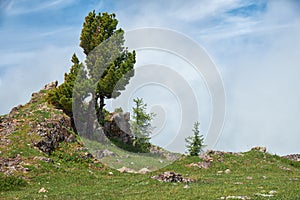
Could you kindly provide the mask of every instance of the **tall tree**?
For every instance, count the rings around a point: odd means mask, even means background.
[[[124,31],[121,29],[117,29],[118,20],[115,18],[115,14],[101,13],[96,14],[94,10],[87,15],[83,26],[80,38],[80,45],[87,56],[86,62],[88,74],[90,80],[90,84],[93,85],[92,100],[92,104],[95,105],[96,114],[100,124],[104,125],[104,117],[103,110],[105,105],[104,100],[106,99],[115,98],[120,95],[120,91],[124,90],[130,79],[134,74],[133,68],[136,61],[135,58],[135,51],[129,52],[124,46]]]
[[[199,129],[200,123],[198,121],[194,123],[194,127],[193,130],[194,135],[186,138],[187,145],[186,146],[188,150],[189,155],[194,156],[200,155],[198,154],[202,152],[203,152],[204,144],[204,140],[203,135],[198,134],[200,133]]]

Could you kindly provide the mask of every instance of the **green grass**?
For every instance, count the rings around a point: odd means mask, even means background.
[[[12,176],[5,176],[1,174],[0,175],[0,192],[2,192],[12,190],[17,190],[21,188],[26,186],[27,184],[27,182],[23,179],[18,177]]]
[[[0,145],[1,158],[12,158],[19,154],[23,161],[21,165],[29,169],[27,173],[15,172],[13,176],[7,176],[0,172],[0,199],[106,199],[125,199],[129,200],[144,199],[176,199],[218,199],[229,196],[246,196],[252,199],[269,199],[276,200],[289,199],[293,200],[300,199],[300,164],[275,155],[253,151],[246,152],[241,155],[234,155],[226,154],[222,156],[213,156],[214,161],[209,169],[200,169],[196,167],[186,167],[187,164],[200,161],[200,157],[183,157],[173,163],[164,163],[156,162],[161,158],[144,156],[142,160],[137,154],[130,154],[128,159],[124,159],[129,152],[124,152],[112,145],[103,146],[91,141],[84,141],[91,150],[106,148],[116,153],[116,157],[108,157],[103,160],[104,164],[83,157],[88,152],[75,150],[82,146],[79,138],[77,143],[61,143],[58,149],[50,155],[46,155],[33,147],[31,140],[37,137],[34,133],[30,134],[29,122],[35,122],[50,117],[49,113],[61,113],[48,105],[49,111],[44,110],[36,112],[36,108],[40,110],[41,106],[46,104],[42,97],[33,103],[26,104],[15,118],[24,123],[15,131],[6,137],[12,141],[7,145]],[[165,171],[174,171],[186,177],[196,179],[195,183],[190,183],[187,189],[183,183],[165,183],[152,179],[151,176],[157,175]],[[138,169],[147,166],[156,166],[159,170],[143,175],[139,174],[119,173],[116,169],[123,166]],[[51,158],[55,163],[49,163],[34,159],[35,155]],[[262,197],[261,194],[269,194],[271,190],[277,192],[271,197]],[[41,188],[46,188],[47,193],[38,193]],[[218,171],[224,171],[229,168],[231,173],[218,173]],[[112,169],[104,163],[113,163]],[[116,159],[121,159],[122,163],[116,163]]]
[[[83,143],[88,147],[89,147],[89,151],[94,154],[97,150],[102,150],[107,149],[115,153],[115,156],[101,158],[100,160],[104,163],[115,169],[118,169],[123,167],[124,166],[133,169],[137,171],[141,169],[141,168],[145,168],[147,167],[151,170],[155,170],[167,165],[171,163],[171,161],[162,156],[158,156],[153,154],[147,153],[135,153],[127,151],[125,151],[112,143],[109,143],[105,145],[101,143],[89,140],[82,138]]]
[[[45,194],[50,199],[158,199],[220,199],[220,197],[233,196],[247,196],[253,199],[266,199],[266,197],[259,196],[256,194],[267,194],[271,191],[277,191],[271,199],[299,199],[300,195],[300,168],[298,163],[294,162],[272,155],[252,151],[244,153],[244,156],[230,155],[226,155],[222,156],[223,162],[214,161],[212,167],[208,169],[200,169],[196,167],[187,167],[184,165],[201,160],[197,157],[185,157],[159,170],[146,175],[122,173],[99,164],[92,163],[91,160],[77,159],[73,159],[63,153],[63,148],[58,153],[51,156],[55,164],[39,162],[39,169],[32,170],[29,178],[28,185],[24,188],[17,187],[15,190],[5,191],[0,193],[0,197],[7,199],[12,199],[16,197],[20,199],[43,199]],[[190,183],[188,188],[184,188],[185,184],[179,183],[164,183],[151,179],[151,176],[159,174],[164,171],[174,171],[183,175],[198,180],[194,183]],[[230,169],[231,173],[228,174],[224,173],[218,174],[217,171]],[[39,189],[43,187],[49,191],[46,193],[38,193]],[[282,167],[290,168],[290,171],[283,170]],[[108,174],[113,171],[113,175]]]

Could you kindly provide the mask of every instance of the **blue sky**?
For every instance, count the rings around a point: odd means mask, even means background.
[[[158,27],[171,29],[183,33],[204,47],[218,67],[223,80],[227,98],[226,105],[226,118],[223,132],[215,148],[231,151],[244,151],[256,145],[266,146],[272,153],[283,154],[300,152],[300,145],[296,142],[300,140],[300,105],[300,78],[300,15],[299,11],[300,3],[296,0],[264,0],[260,1],[250,0],[197,0],[185,1],[181,0],[161,1],[132,0],[128,1],[38,0],[1,0],[0,5],[0,61],[0,114],[8,113],[13,106],[26,103],[30,98],[31,93],[39,90],[45,83],[58,79],[61,83],[64,74],[71,67],[70,58],[75,51],[82,61],[84,57],[79,45],[79,37],[83,21],[88,12],[94,9],[98,12],[115,12],[119,21],[119,26],[126,30],[147,27]],[[208,126],[205,121],[204,128]],[[203,119],[207,118],[204,113]]]

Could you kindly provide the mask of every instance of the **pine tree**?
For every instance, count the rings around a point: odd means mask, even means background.
[[[95,105],[96,113],[99,122],[103,125],[104,123],[104,113],[105,99],[115,98],[120,95],[120,91],[125,90],[125,86],[128,84],[130,79],[134,74],[133,68],[136,61],[135,58],[135,51],[129,52],[124,46],[124,31],[121,29],[117,29],[118,20],[115,18],[115,14],[101,13],[96,14],[94,11],[89,13],[84,22],[80,38],[81,41],[80,46],[83,48],[84,52],[87,56],[86,62],[88,74],[90,80],[90,84],[94,86],[92,94],[92,100],[91,105]]]
[[[191,156],[195,156],[199,155],[199,153],[203,152],[203,150],[204,146],[205,148],[203,135],[199,135],[199,128],[200,124],[198,121],[194,123],[194,126],[193,131],[194,135],[186,138],[187,145],[186,146],[188,150],[189,155]]]
[[[48,102],[52,104],[58,108],[63,110],[65,113],[71,117],[73,117],[72,114],[72,109],[73,97],[72,99],[74,86],[79,70],[82,70],[82,63],[80,63],[75,53],[73,55],[71,60],[73,64],[70,69],[70,73],[65,73],[64,77],[64,81],[59,87],[55,89],[50,91],[47,96]]]
[[[150,140],[150,136],[153,129],[151,122],[155,115],[154,113],[148,113],[146,112],[147,106],[148,105],[144,103],[142,97],[141,99],[137,98],[138,99],[134,99],[135,106],[133,109],[133,119],[131,122],[131,129],[134,136],[134,141],[133,145],[142,152],[149,152],[149,148],[151,147]]]

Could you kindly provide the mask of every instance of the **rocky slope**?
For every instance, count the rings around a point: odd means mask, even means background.
[[[47,158],[45,157],[60,147],[60,143],[64,142],[69,143],[75,148],[83,148],[82,144],[76,140],[76,136],[72,129],[70,117],[63,113],[63,111],[55,108],[47,103],[45,99],[48,90],[55,88],[57,84],[51,83],[46,85],[43,89],[36,93],[32,94],[31,99],[27,104],[18,106],[13,108],[8,115],[0,116],[0,172],[7,174],[18,174],[18,172],[26,173],[30,169],[23,167],[25,163],[36,163],[35,160],[41,160],[47,162],[52,162]]]

